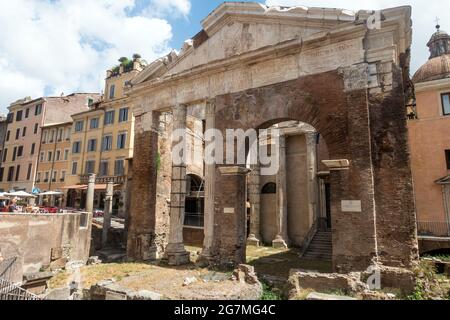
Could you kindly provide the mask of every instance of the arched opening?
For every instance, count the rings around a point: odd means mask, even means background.
[[[184,236],[184,241],[186,245],[191,245],[200,246],[203,244],[204,234],[204,206],[205,202],[204,187],[204,180],[199,176],[192,174],[187,174],[186,187],[187,191],[185,203],[185,214],[183,234]]]

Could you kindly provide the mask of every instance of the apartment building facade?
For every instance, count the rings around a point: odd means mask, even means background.
[[[39,157],[39,151],[41,144],[41,134],[42,127],[54,124],[63,123],[71,121],[70,115],[83,110],[88,110],[90,105],[99,99],[99,94],[83,93],[79,93],[66,96],[56,97],[44,97],[36,99],[27,98],[17,101],[9,106],[8,123],[1,162],[0,177],[0,190],[4,191],[19,190],[30,192],[35,191],[37,170]]]
[[[73,123],[72,128],[69,167],[66,185],[69,190],[67,206],[78,207],[84,203],[85,191],[89,174],[95,173],[97,177],[97,184],[94,204],[96,209],[103,209],[106,184],[111,181],[115,183],[115,190],[113,204],[113,212],[121,216],[125,214],[128,166],[126,160],[133,156],[134,118],[123,94],[124,85],[143,69],[144,64],[136,54],[133,59],[126,66],[123,62],[118,69],[108,71],[105,83],[105,94],[101,102],[95,104],[87,111],[76,114],[72,116]]]
[[[36,188],[43,192],[51,191],[64,192],[67,174],[69,167],[69,159],[71,143],[70,142],[71,138],[72,122],[65,122],[65,123],[49,125],[42,127],[41,139],[37,172],[35,180]],[[61,206],[63,201],[65,197],[61,197]]]

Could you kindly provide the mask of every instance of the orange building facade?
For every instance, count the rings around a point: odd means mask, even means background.
[[[419,233],[423,235],[442,236],[450,236],[450,35],[440,30],[438,25],[438,30],[432,37],[428,45],[431,55],[429,61],[422,66],[413,77],[415,87],[416,103],[415,110],[411,113],[408,124],[411,156],[419,229]]]

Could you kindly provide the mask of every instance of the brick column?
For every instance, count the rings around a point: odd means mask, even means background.
[[[159,112],[151,112],[140,115],[135,115],[136,119],[135,138],[134,146],[135,150],[133,162],[133,179],[131,184],[130,203],[130,212],[128,224],[128,231],[127,254],[129,259],[133,261],[141,261],[156,260],[158,253],[155,241],[156,205],[157,169],[158,139]]]
[[[216,170],[215,163],[211,163],[213,159],[205,159],[205,197],[204,220],[204,241],[202,253],[198,261],[201,264],[209,264],[212,258],[213,252],[212,252],[214,233],[214,217],[215,203],[214,205]],[[215,105],[214,101],[208,101],[206,105],[206,130],[210,130],[215,129]],[[216,141],[212,141],[207,145],[214,145]]]
[[[247,240],[247,244],[254,246],[259,246],[261,237],[260,232],[260,201],[261,197],[260,174],[260,168],[259,164],[257,165],[252,165],[251,168],[252,172],[250,172],[248,189],[250,205],[251,205],[250,220],[250,234]]]
[[[287,193],[286,170],[286,138],[284,135],[280,135],[279,140],[279,170],[277,176],[277,221],[278,233],[272,244],[274,248],[287,248],[288,237],[287,216]]]
[[[235,266],[246,262],[246,226],[247,208],[246,203],[247,199],[246,184],[247,174],[251,171],[245,167],[235,166],[221,166],[216,173],[216,191],[215,195],[216,203],[215,222],[216,232],[214,238],[215,247],[217,248],[218,255],[215,262],[220,265],[231,266]]]
[[[178,146],[182,143],[181,159],[172,162],[171,200],[170,211],[170,225],[169,242],[166,248],[165,257],[168,261],[169,265],[182,265],[190,262],[190,255],[185,249],[183,241],[183,231],[185,211],[186,189],[186,158],[187,154],[186,150],[186,138],[185,134],[186,130],[186,119],[187,113],[186,106],[182,105],[177,105],[173,110],[174,131],[180,130],[184,130],[184,137],[179,137],[175,136],[172,140],[172,149]]]

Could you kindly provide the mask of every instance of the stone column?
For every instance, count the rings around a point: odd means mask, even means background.
[[[182,265],[190,262],[190,255],[185,249],[183,241],[183,231],[185,211],[186,187],[186,158],[187,154],[186,145],[186,136],[181,137],[176,137],[172,141],[172,150],[181,143],[184,144],[181,149],[182,156],[181,163],[177,163],[173,160],[172,167],[171,198],[170,213],[170,225],[169,242],[166,248],[165,257],[168,261],[169,265]],[[183,130],[186,132],[186,121],[187,111],[185,105],[177,105],[173,110],[174,131]]]
[[[96,175],[94,174],[90,174],[89,177],[88,187],[87,191],[86,202],[86,212],[91,213],[93,213],[94,207],[94,197],[95,189]]]
[[[288,235],[287,220],[287,192],[286,169],[286,136],[280,133],[278,150],[279,154],[279,170],[277,176],[277,221],[278,233],[276,237],[273,241],[273,248],[287,248]]]
[[[209,264],[212,257],[212,252],[214,232],[214,219],[215,205],[214,201],[215,191],[215,178],[216,172],[215,163],[212,162],[212,159],[205,159],[205,196],[204,219],[204,241],[202,253],[199,259],[199,264]],[[211,100],[206,103],[206,125],[205,129],[208,130],[215,129],[215,102]],[[210,142],[210,144],[214,145],[215,141]]]
[[[250,205],[251,205],[250,214],[250,234],[247,240],[247,244],[253,246],[259,246],[261,237],[260,232],[260,206],[261,196],[260,173],[260,168],[259,164],[253,165],[251,167],[252,172],[250,172],[248,189]]]
[[[319,186],[317,176],[317,133],[313,132],[306,132],[305,136],[306,140],[307,152],[308,187],[309,209],[309,217],[312,217],[311,225],[319,218],[320,214],[320,209],[318,205],[319,197]]]
[[[108,234],[111,227],[111,219],[113,204],[114,185],[113,182],[109,181],[107,185],[106,195],[105,200],[105,207],[103,219],[102,240],[102,246],[104,249],[107,245],[108,241]]]

